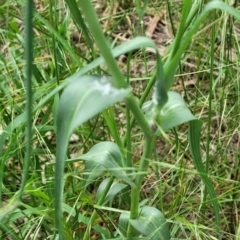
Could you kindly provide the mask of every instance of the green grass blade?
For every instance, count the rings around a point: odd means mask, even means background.
[[[103,57],[100,57],[95,60],[65,80],[65,81],[55,88],[45,96],[43,98],[40,90],[40,94],[35,94],[38,96],[32,98],[36,101],[40,99],[41,99],[38,103],[33,109],[33,113],[34,113],[41,108],[53,97],[60,91],[64,88],[71,82],[85,74],[95,68],[101,65],[104,61]],[[145,37],[138,37],[136,38],[128,41],[119,46],[118,46],[112,50],[113,57],[117,57],[133,50],[140,49],[143,47],[149,47],[156,48],[156,46],[154,42],[150,39]],[[26,116],[25,114],[21,114],[12,121],[7,127],[3,133],[0,138],[0,156],[2,153],[3,147],[6,140],[10,133],[24,122],[26,121]]]
[[[156,88],[155,92],[153,96],[153,101],[155,96],[156,97],[157,105],[157,109],[160,110],[161,110],[163,106],[167,103],[168,99],[168,95],[166,89],[165,79],[163,65],[161,58],[161,57],[157,52],[157,67],[156,84]]]
[[[78,6],[75,0],[65,0],[65,1],[67,4],[73,17],[73,18],[77,24],[80,29],[81,29],[86,41],[86,42],[93,52],[93,42],[89,33],[86,25],[78,8]]]
[[[164,65],[165,76],[166,84],[166,89],[169,90],[173,84],[174,82],[174,76],[179,63],[181,57],[188,46],[193,36],[196,32],[200,25],[204,20],[204,19],[209,12],[215,9],[218,9],[227,12],[233,16],[240,21],[240,12],[232,7],[221,1],[216,0],[211,2],[206,5],[202,12],[192,25],[192,26],[182,40],[177,51],[174,54],[170,61],[166,61]]]
[[[180,46],[184,33],[186,29],[186,24],[187,18],[191,8],[192,2],[188,0],[184,0],[183,3],[183,8],[181,18],[180,25],[178,29],[176,37],[174,41],[172,50],[169,59],[168,57],[168,61],[172,61],[171,60],[178,50],[178,49]]]
[[[200,146],[201,130],[202,122],[199,120],[194,120],[189,122],[189,139],[190,149],[193,159],[194,164],[201,178],[205,185],[211,199],[210,200],[212,203],[215,215],[216,222],[217,232],[219,232],[220,226],[220,219],[219,206],[216,194],[213,186],[207,174],[201,159]]]
[[[24,188],[28,178],[29,168],[31,155],[32,145],[32,83],[33,49],[33,25],[32,21],[33,13],[33,2],[32,0],[28,0],[27,2],[26,0],[26,8],[25,29],[25,47],[26,71],[26,114],[27,118],[26,127],[26,136],[27,140],[26,147],[26,153],[24,158],[23,173],[21,186],[19,192],[19,199],[21,198],[24,190]]]
[[[76,54],[74,50],[68,43],[60,34],[50,23],[39,14],[37,13],[35,13],[35,18],[39,20],[41,23],[42,24],[47,27],[47,28],[55,38],[58,42],[60,42],[68,53],[70,57],[71,57],[73,61],[75,61],[79,67],[82,67],[82,63],[79,59],[78,55]]]

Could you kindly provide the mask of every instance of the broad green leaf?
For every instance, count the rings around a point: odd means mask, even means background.
[[[127,236],[128,223],[129,223],[130,216],[130,212],[128,213],[125,212],[121,213],[121,214],[119,218],[119,229],[121,233],[123,236]],[[135,237],[139,236],[141,234],[136,231],[135,233]]]
[[[75,162],[80,160],[91,161],[102,166],[107,170],[111,172],[114,175],[127,183],[131,185],[133,185],[132,181],[130,180],[125,172],[123,166],[122,155],[120,151],[120,150],[116,144],[111,142],[102,142],[97,144],[90,149],[88,153],[82,155],[76,158],[67,160],[67,162]],[[96,176],[96,171],[94,173]]]
[[[212,202],[214,210],[217,229],[218,232],[220,228],[220,222],[219,207],[217,197],[213,186],[207,174],[201,159],[200,146],[201,131],[202,123],[200,120],[194,120],[189,122],[189,139],[190,149],[193,159],[194,164],[201,178],[205,185],[211,199],[209,200]]]
[[[106,170],[103,166],[98,163],[91,161],[86,161],[85,167],[84,170],[84,178],[86,181],[85,187],[86,185],[86,187],[91,183],[97,178],[102,175],[105,170]]]
[[[126,184],[119,183],[118,181],[114,181],[109,190],[104,201],[103,205],[104,205],[109,201],[113,199],[119,192],[127,186]],[[110,178],[105,178],[101,183],[97,191],[96,197],[96,201],[97,203],[102,193],[105,189],[107,185]]]
[[[65,80],[59,85],[54,87],[50,92],[43,96],[43,92],[46,88],[37,90],[33,97],[33,102],[38,102],[33,109],[33,114],[40,109],[53,97],[70,83],[75,81],[79,81],[80,77],[81,77],[88,72],[101,65],[104,61],[103,57],[99,57],[87,65],[82,68],[78,71]],[[137,37],[130,40],[118,46],[111,50],[114,57],[117,57],[121,55],[129,52],[133,50],[140,49],[145,47],[149,47],[156,48],[155,43],[150,39],[146,37]],[[26,115],[27,114],[23,113],[18,116],[6,127],[4,132],[0,137],[0,156],[2,153],[3,147],[7,138],[12,132],[15,129],[22,125],[26,120]],[[63,39],[56,30],[52,27],[51,31],[55,31],[54,34],[63,45],[65,45]],[[0,174],[0,180],[3,175],[4,174]],[[80,62],[78,58],[76,62]],[[37,17],[41,15],[36,14]],[[55,79],[53,79],[53,83],[55,82]],[[55,84],[52,84],[52,88]],[[65,49],[69,50],[68,48]],[[0,190],[1,192],[1,185]],[[74,61],[75,60],[73,56]],[[81,65],[81,63],[78,64]]]
[[[167,221],[166,220],[164,215],[157,209],[153,207],[145,206],[141,209],[140,210],[140,214],[139,218],[135,219],[129,219],[130,223],[135,229],[143,234],[147,237],[152,240],[170,240],[170,233]]]
[[[62,229],[62,211],[63,189],[63,176],[66,152],[67,152],[69,138],[75,128],[79,126],[107,107],[119,101],[123,100],[124,97],[131,92],[131,88],[123,89],[117,89],[112,85],[110,77],[102,76],[84,76],[79,78],[75,78],[64,90],[59,101],[57,120],[57,148],[55,170],[55,220],[57,229]],[[124,175],[119,165],[115,162],[111,163],[111,153],[106,162],[104,159],[104,154],[102,151],[101,158],[101,162],[106,165],[104,167],[112,170],[117,176],[122,177],[130,183],[132,182],[127,178],[126,174]],[[94,158],[90,158],[97,162],[97,156]],[[89,158],[89,154],[85,157]]]
[[[136,230],[136,232],[135,237],[140,235],[140,233],[152,240],[170,240],[170,233],[169,229],[168,224],[164,215],[157,209],[153,207],[145,206],[139,209],[139,217],[136,219],[130,219],[130,213],[125,213],[125,212],[120,215],[119,222],[119,229],[124,236],[126,236],[128,224],[128,221]]]
[[[125,96],[131,92],[131,88],[123,89],[118,89],[113,86],[112,87],[111,78],[106,76],[84,76],[70,83],[65,89],[60,99],[58,113],[57,121],[58,131],[61,136],[61,132],[65,132],[69,135],[64,135],[69,137],[72,132],[75,128],[91,118],[95,115],[100,112],[107,107],[111,105],[124,99]]]
[[[168,100],[161,110],[158,110],[155,103],[154,104],[154,100],[146,102],[143,106],[143,111],[145,112],[150,124],[157,124],[164,131],[166,131],[172,128],[197,118],[191,113],[192,112],[188,109],[187,105],[184,100],[178,93],[174,92],[168,92]]]

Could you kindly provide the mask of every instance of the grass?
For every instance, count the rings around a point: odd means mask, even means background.
[[[36,11],[33,20],[34,32],[33,51],[34,63],[29,74],[32,86],[26,87],[26,62],[24,46],[30,46],[24,35],[25,3],[18,1],[3,2],[0,7],[0,59],[1,81],[0,88],[1,108],[0,123],[2,131],[0,142],[1,151],[0,174],[1,185],[0,232],[0,239],[75,239],[133,239],[134,231],[134,222],[138,214],[138,206],[148,206],[161,211],[167,219],[172,239],[239,239],[240,232],[239,213],[239,115],[239,38],[240,28],[239,21],[229,13],[218,11],[208,13],[194,34],[190,45],[180,55],[179,50],[188,42],[181,42],[182,38],[186,39],[194,24],[190,21],[189,12],[195,17],[199,16],[206,2],[202,1],[195,9],[187,5],[184,12],[180,3],[176,1],[134,1],[130,6],[122,1],[93,2],[102,28],[107,40],[99,43],[96,29],[92,29],[84,8],[84,3],[80,3],[83,16],[76,12],[75,1],[56,2],[38,1],[35,6]],[[191,140],[188,136],[189,128],[184,124],[158,135],[155,143],[148,140],[152,137],[145,119],[136,104],[141,105],[152,97],[154,91],[153,84],[156,75],[161,78],[166,76],[166,87],[181,94],[192,113],[203,121],[200,156],[216,193],[219,206],[220,230],[216,232],[216,218],[212,200],[202,178],[204,174],[197,168]],[[99,75],[107,75],[116,76],[113,80],[116,87],[127,87],[126,78],[133,90],[134,97],[126,96],[126,102],[120,101],[124,96],[119,96],[119,101],[108,96],[107,100],[92,99],[99,93],[88,91],[92,96],[79,116],[78,122],[70,132],[69,128],[72,118],[64,125],[64,120],[75,96],[79,98],[76,103],[86,91],[92,89],[88,82],[95,82]],[[157,14],[161,15],[150,37],[154,40],[162,55],[163,65],[159,64],[160,70],[156,73],[156,54],[148,48],[148,42],[125,43],[124,49],[115,50],[122,54],[117,59],[117,65],[111,67],[114,62],[108,52],[99,46],[119,46],[129,38],[146,35]],[[102,165],[94,165],[88,158],[89,150],[96,146],[103,150],[104,145],[97,145],[105,141],[116,142],[119,149],[106,144],[112,161],[104,164],[108,171],[103,171]],[[118,156],[123,155],[126,162],[115,173],[108,165],[114,161],[114,153]],[[117,186],[108,203],[104,203],[108,188],[112,182]],[[93,61],[101,54],[108,62],[94,65]],[[154,239],[153,232],[164,234],[157,228],[150,233],[143,233],[147,239]],[[105,161],[110,158],[98,149],[96,163],[101,157]],[[142,163],[147,172],[141,184],[142,174],[137,169]],[[60,158],[70,160],[59,167],[54,163],[57,155],[57,163]],[[136,184],[141,183],[136,193],[129,184],[128,179]],[[76,95],[66,93],[71,85],[75,84]],[[82,74],[88,74],[85,90],[85,81],[78,86]],[[59,198],[59,209],[55,208],[56,188]],[[31,116],[26,117],[27,105],[32,108]],[[128,223],[129,211],[131,211],[131,224],[124,228],[124,224]],[[101,110],[97,109],[104,101],[115,105],[103,105]],[[94,116],[81,121],[92,110]],[[238,11],[239,5],[235,0],[231,3]],[[64,188],[63,194],[58,184],[62,181]],[[174,37],[177,29],[184,34]],[[65,95],[68,105],[61,105]],[[58,132],[65,127],[67,135]],[[63,231],[58,232],[56,227],[61,226]],[[62,144],[66,145],[66,153],[62,149]],[[163,66],[166,75],[161,76]],[[174,48],[173,39],[178,39]],[[139,50],[132,48],[139,44]],[[63,175],[58,175],[62,167]],[[123,219],[119,226],[119,216]],[[57,175],[60,179],[54,183]],[[182,28],[178,27],[181,19]],[[178,71],[174,70],[179,63]],[[61,118],[57,117],[62,110]],[[90,75],[96,75],[93,80]]]

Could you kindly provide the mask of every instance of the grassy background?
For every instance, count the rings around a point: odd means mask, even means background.
[[[193,113],[203,120],[202,155],[208,166],[208,172],[217,193],[221,211],[221,226],[220,239],[239,239],[240,232],[239,213],[240,188],[239,159],[239,50],[240,24],[227,14],[219,12],[208,15],[182,58],[173,89],[182,94]],[[142,188],[141,199],[158,208],[165,214],[170,224],[172,236],[178,239],[217,239],[214,227],[214,219],[212,207],[204,197],[204,187],[192,163],[187,138],[187,127],[184,125],[167,133],[168,139],[161,138],[157,139],[155,155],[150,164],[149,172]],[[19,189],[26,142],[25,119],[21,117],[17,123],[12,121],[25,112],[24,64],[23,51],[23,23],[24,9],[22,1],[4,1],[0,7],[0,84],[1,112],[0,119],[1,131],[9,134],[1,156],[2,186],[1,203],[3,207],[10,201],[14,200]],[[35,1],[34,32],[33,101],[34,107],[49,92],[77,70],[93,60],[99,53],[92,39],[85,39],[81,31],[76,26],[64,1]],[[54,115],[56,115],[57,95],[48,101],[43,107],[36,109],[33,118],[33,134],[32,143],[33,149],[30,167],[30,174],[24,194],[23,203],[0,223],[0,239],[52,239],[54,230],[52,197],[54,168],[50,163],[54,161],[56,148]],[[144,9],[139,1],[93,1],[109,44],[113,47],[135,36],[144,35],[151,37],[157,44],[165,60],[168,56],[167,49],[173,39],[179,23],[181,8],[179,1],[151,1]],[[65,171],[65,206],[68,228],[74,239],[81,239],[93,207],[94,196],[101,178],[85,189],[82,172],[83,164],[67,164]],[[140,98],[153,73],[155,56],[149,48],[119,57],[118,62],[124,74],[128,76],[136,98]],[[110,131],[102,114],[100,114],[76,130],[70,141],[69,156],[75,156],[88,151],[93,144],[106,140],[113,140]],[[101,229],[109,227],[113,233],[119,215],[113,211],[104,211],[99,215],[90,239],[102,239]],[[133,159],[137,165],[142,152],[143,135],[135,125],[131,133]],[[122,138],[126,132],[124,104],[118,104],[112,110]],[[214,22],[216,40],[213,63],[214,69],[212,83],[210,74],[211,34]],[[128,197],[128,192],[119,196],[110,206],[117,209],[128,208],[121,203]],[[106,74],[107,68],[103,65],[90,74]],[[230,1],[237,8],[237,1]]]

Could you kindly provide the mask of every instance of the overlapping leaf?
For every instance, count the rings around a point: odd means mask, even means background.
[[[119,148],[118,147],[115,143],[109,142],[105,141],[107,142],[101,142],[93,146],[87,153],[80,156],[76,158],[67,160],[67,162],[73,162],[81,160],[90,161],[96,163],[92,165],[94,169],[93,173],[89,172],[89,179],[93,179],[94,177],[98,176],[98,169],[95,167],[98,165],[103,167],[108,171],[109,171],[114,175],[127,183],[131,185],[133,184],[131,180],[128,177],[124,170],[123,166],[122,155]],[[100,171],[102,171],[102,168],[100,168]]]
[[[120,183],[118,181],[114,181],[109,190],[103,204],[105,204],[109,201],[113,199],[117,194],[127,186],[126,184]],[[102,193],[106,187],[108,183],[110,178],[105,178],[101,183],[97,191],[96,197],[96,201],[98,201],[101,196]]]
[[[158,110],[155,103],[154,104],[154,100],[146,102],[143,107],[143,111],[145,112],[148,119],[150,123],[157,124],[164,131],[166,131],[172,128],[180,125],[184,123],[192,120],[197,118],[191,113],[192,112],[188,109],[187,105],[184,100],[178,93],[174,92],[168,92],[168,100],[161,110]]]
[[[69,138],[75,128],[82,124],[107,107],[119,101],[123,100],[124,97],[131,92],[131,88],[123,89],[118,89],[112,86],[111,79],[110,77],[102,76],[82,76],[82,77],[74,79],[64,90],[60,99],[59,104],[57,118],[57,151],[56,158],[55,181],[55,215],[56,225],[58,229],[62,229],[62,210],[63,188],[63,173],[66,153],[67,151]],[[114,169],[116,174],[118,172],[119,166],[114,162],[107,161],[111,165],[104,165],[109,168]],[[105,164],[103,154],[101,160]],[[88,158],[89,154],[84,157]]]
[[[136,237],[140,233],[142,234],[149,239],[156,240],[170,240],[170,233],[169,229],[168,224],[164,215],[157,209],[153,207],[145,206],[139,209],[139,217],[136,219],[130,219],[130,213],[122,213],[119,220],[119,227],[124,236],[126,233],[128,224],[128,220],[132,226],[136,229]]]

